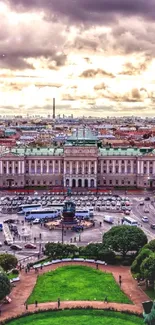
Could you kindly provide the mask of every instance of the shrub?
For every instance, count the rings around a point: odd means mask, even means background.
[[[98,257],[99,259],[108,263],[113,263],[115,260],[115,253],[111,250],[105,249],[98,252]]]

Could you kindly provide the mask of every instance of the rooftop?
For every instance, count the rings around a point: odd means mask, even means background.
[[[45,147],[45,148],[40,147],[38,148],[13,148],[11,151],[11,153],[21,156],[39,156],[43,155],[48,156],[59,156],[63,155],[63,149],[61,148],[54,148],[50,147],[50,148]]]
[[[152,148],[99,148],[99,152],[101,156],[133,156],[138,156],[151,155],[155,155],[155,150]]]
[[[74,131],[72,135],[67,138],[67,140],[66,144],[79,145],[90,145],[88,144],[96,145],[97,143],[97,136],[95,136],[91,130],[92,129],[86,128],[79,128],[75,131]]]

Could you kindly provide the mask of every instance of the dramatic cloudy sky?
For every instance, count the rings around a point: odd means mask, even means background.
[[[65,114],[101,116],[138,115],[143,116],[154,115],[155,111],[155,0],[28,0],[2,0],[0,4],[0,114],[49,114],[52,106],[52,98],[56,97],[57,113]]]

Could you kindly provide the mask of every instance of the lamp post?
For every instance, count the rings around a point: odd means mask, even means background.
[[[64,242],[64,229],[63,220],[62,222],[61,235],[61,241],[63,245]]]

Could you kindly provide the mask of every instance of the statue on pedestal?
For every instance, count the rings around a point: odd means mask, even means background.
[[[154,300],[150,313],[148,313],[144,312],[143,315],[144,319],[144,323],[148,325],[155,325],[155,302]]]
[[[71,189],[69,188],[67,188],[67,196],[70,197],[71,195]]]

